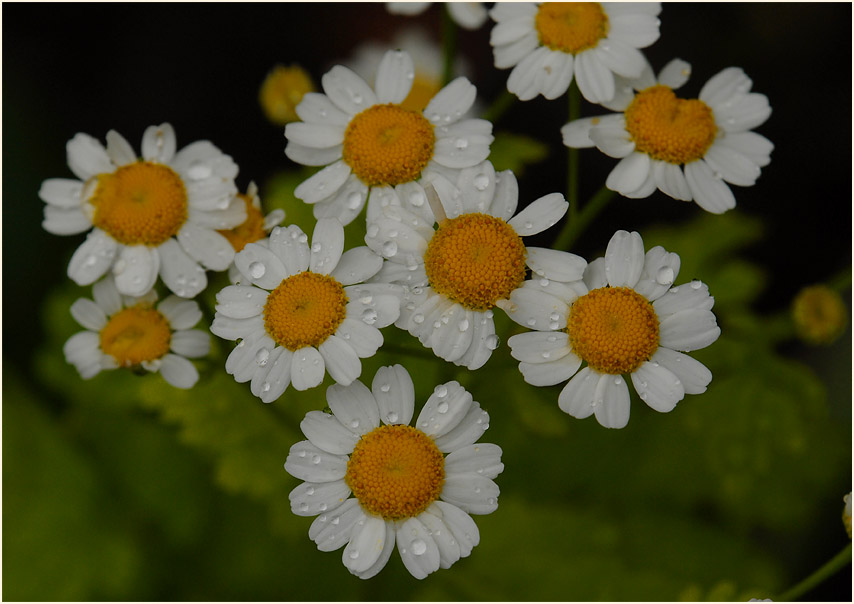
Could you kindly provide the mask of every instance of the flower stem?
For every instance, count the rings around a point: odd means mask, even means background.
[[[850,542],[844,549],[837,554],[830,560],[805,579],[779,596],[775,598],[775,601],[794,601],[806,594],[815,587],[833,575],[844,566],[851,563],[852,557],[852,546]]]
[[[450,15],[448,8],[443,3],[442,18],[442,40],[443,62],[442,87],[452,80],[454,73],[454,61],[456,56],[457,38],[457,27]]]
[[[578,237],[588,225],[605,207],[615,196],[615,192],[603,186],[587,203],[581,211],[573,218],[567,220],[562,230],[556,239],[554,245],[555,249],[568,251]]]
[[[569,204],[569,208],[567,214],[568,222],[575,223],[579,209],[578,204],[579,178],[579,154],[580,150],[576,148],[568,148],[568,163],[567,200]],[[569,108],[568,112],[569,122],[579,118],[581,105],[580,98],[580,92],[574,78],[568,90],[568,102]]]

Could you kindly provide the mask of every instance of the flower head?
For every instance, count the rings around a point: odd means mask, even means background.
[[[268,74],[263,82],[259,92],[259,102],[268,120],[274,124],[282,126],[299,119],[295,109],[306,93],[315,91],[315,87],[308,73],[298,65],[287,67],[283,65],[276,65]]]
[[[486,160],[492,139],[492,123],[478,119],[461,119],[475,101],[476,89],[465,77],[457,78],[436,94],[422,112],[408,109],[402,105],[412,88],[415,72],[411,55],[402,51],[388,51],[383,57],[377,70],[375,90],[348,68],[338,65],[323,76],[322,83],[325,94],[308,93],[296,110],[304,121],[287,125],[285,132],[288,142],[285,152],[289,158],[304,165],[327,166],[295,188],[295,195],[307,203],[315,204],[314,211],[316,217],[336,217],[346,225],[359,214],[367,201],[370,212],[376,196],[395,190],[419,189],[421,181],[438,174],[452,174]]]
[[[629,391],[623,376],[628,374],[640,398],[656,411],[669,412],[687,394],[703,393],[712,377],[705,365],[682,353],[706,347],[718,338],[720,330],[711,311],[714,301],[705,284],[696,280],[681,286],[673,286],[680,267],[680,257],[658,246],[645,253],[640,234],[618,231],[609,242],[605,256],[589,264],[582,279],[573,282],[547,281],[530,284],[528,300],[521,300],[510,316],[520,324],[539,330],[512,336],[508,342],[526,382],[538,386],[549,386],[569,380],[559,395],[559,406],[565,412],[580,419],[594,414],[604,427],[623,428],[629,420]]]
[[[318,386],[327,371],[336,382],[347,385],[361,374],[361,358],[372,356],[384,340],[379,330],[395,321],[399,313],[399,301],[393,285],[361,283],[380,270],[383,260],[364,246],[343,252],[344,240],[343,227],[336,218],[318,220],[310,244],[307,236],[296,226],[274,228],[265,244],[249,243],[235,257],[235,264],[242,275],[241,284],[227,286],[217,294],[216,314],[210,331],[224,339],[240,341],[226,360],[226,371],[239,382],[251,381],[251,392],[265,402],[276,400],[291,383],[298,391]]]
[[[447,9],[450,16],[455,23],[466,30],[475,30],[481,27],[488,17],[487,10],[482,2],[448,2],[441,5]],[[411,16],[423,14],[430,6],[431,2],[386,2],[386,8],[391,14]]]
[[[191,388],[199,378],[198,371],[188,359],[207,355],[210,347],[210,335],[206,331],[191,329],[203,317],[196,301],[182,299],[172,294],[157,304],[157,294],[153,289],[142,297],[124,296],[117,290],[113,277],[108,276],[93,285],[93,300],[81,297],[71,305],[71,314],[86,330],[73,335],[64,346],[65,359],[75,366],[83,379],[90,379],[103,370],[121,367],[141,368],[150,372],[160,372],[168,383],[178,388]]]
[[[413,426],[408,425],[414,414],[414,385],[407,371],[400,365],[379,368],[370,389],[357,379],[348,386],[333,385],[326,391],[331,414],[309,411],[300,427],[308,439],[292,445],[284,469],[303,482],[289,494],[293,512],[301,516],[317,516],[308,533],[321,551],[333,551],[346,545],[341,559],[350,572],[366,580],[375,575],[386,565],[396,544],[404,565],[419,580],[440,568],[448,568],[462,557],[467,557],[479,541],[479,530],[469,514],[488,514],[496,510],[499,490],[493,479],[503,471],[500,446],[476,442],[488,427],[490,417],[455,380],[435,387]]]
[[[798,336],[806,342],[815,345],[827,345],[836,341],[843,334],[848,322],[848,311],[840,295],[832,289],[824,285],[813,285],[802,289],[796,296],[792,305],[792,316]]]
[[[697,99],[681,99],[673,92],[688,80],[691,65],[678,59],[668,63],[655,79],[648,63],[639,78],[631,81],[622,80],[615,98],[604,105],[621,113],[578,119],[562,127],[563,143],[572,148],[596,146],[607,155],[621,160],[608,176],[605,186],[630,198],[648,197],[657,189],[676,199],[695,202],[708,212],[720,214],[736,206],[735,198],[727,183],[751,187],[760,175],[762,166],[769,164],[773,143],[750,130],[765,122],[772,112],[766,96],[750,92],[753,83],[740,68],[732,67],[723,70],[705,84]]]
[[[129,143],[115,131],[108,132],[106,149],[100,142],[80,132],[67,143],[68,165],[79,180],[54,178],[43,182],[38,195],[46,202],[43,227],[53,234],[70,235],[90,231],[86,241],[78,247],[68,266],[68,276],[79,285],[91,285],[111,269],[117,289],[124,295],[142,296],[152,288],[158,275],[172,292],[182,297],[193,297],[207,286],[206,269],[221,271],[227,269],[234,256],[234,248],[215,230],[231,228],[246,220],[243,203],[236,199],[234,181],[238,168],[231,159],[208,141],[197,141],[177,152],[175,134],[171,124],[147,127],[142,140],[142,158],[138,158]]]
[[[489,14],[496,23],[491,33],[490,42],[494,48],[495,66],[502,69],[513,67],[507,82],[507,89],[522,100],[530,100],[540,94],[550,100],[565,94],[574,77],[584,98],[593,103],[603,103],[614,98],[616,86],[615,77],[639,77],[645,61],[639,49],[649,46],[658,39],[661,3],[642,3],[545,2],[541,3],[497,3]]]
[[[550,250],[525,246],[521,238],[542,232],[560,220],[569,206],[560,193],[549,194],[533,202],[517,214],[518,184],[511,170],[496,173],[491,163],[486,161],[479,165],[462,171],[455,183],[436,179],[436,211],[431,210],[427,194],[419,192],[383,201],[383,213],[369,220],[365,242],[388,261],[375,279],[404,285],[401,313],[396,325],[408,331],[442,359],[473,369],[483,366],[499,343],[494,327],[493,307],[504,308],[519,296],[528,267],[539,271],[552,255]],[[580,279],[586,262],[574,256],[577,261],[560,269],[560,274]]]

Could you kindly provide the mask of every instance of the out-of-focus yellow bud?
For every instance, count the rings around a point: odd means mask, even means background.
[[[842,518],[847,532],[850,539],[852,536],[852,492],[843,497],[845,504],[843,511]]]
[[[843,333],[847,325],[847,319],[848,311],[840,295],[835,291],[824,285],[814,285],[802,289],[795,297],[792,308],[792,316],[798,336],[809,344],[824,345],[831,344]]]
[[[261,86],[259,93],[259,102],[267,118],[276,125],[284,125],[299,119],[295,111],[296,106],[300,103],[305,93],[314,91],[315,87],[308,73],[298,65],[287,67],[283,65],[276,65],[268,74]]]

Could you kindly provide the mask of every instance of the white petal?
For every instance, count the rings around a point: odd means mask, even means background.
[[[268,244],[270,249],[280,261],[284,268],[288,277],[308,269],[310,261],[310,249],[307,242],[309,237],[296,225],[291,225],[285,228],[273,229],[270,235]]]
[[[388,293],[389,287],[396,287],[385,284],[360,284],[355,286],[348,286],[345,290],[350,300],[346,308],[347,316],[361,320],[367,324],[379,328],[383,328],[397,320],[400,313],[400,296]]]
[[[483,313],[472,313],[476,316],[471,325],[472,335],[471,342],[468,349],[455,363],[471,370],[476,370],[485,364],[490,359],[492,352],[499,346],[499,339],[495,332],[495,326],[493,318]]]
[[[667,63],[658,74],[658,82],[673,89],[678,89],[687,82],[691,74],[691,64],[685,61],[677,58]]]
[[[456,363],[467,351],[472,342],[473,332],[471,328],[476,313],[468,310],[461,305],[455,303],[439,318],[440,324],[434,331],[431,339],[428,343],[436,355],[448,361]]]
[[[558,403],[561,410],[575,418],[582,419],[590,416],[594,411],[594,402],[600,375],[589,367],[585,367],[570,380],[562,390],[559,396]]]
[[[406,52],[398,50],[390,50],[385,53],[378,67],[375,86],[378,103],[401,103],[408,95],[412,86],[415,71],[412,57]]]
[[[120,134],[114,130],[109,130],[106,136],[106,151],[112,162],[117,166],[122,166],[133,163],[137,160],[137,155],[128,141]]]
[[[592,147],[596,144],[590,139],[590,132],[593,125],[598,123],[600,116],[594,116],[574,120],[561,127],[561,132],[563,144],[570,148],[587,148]]]
[[[730,67],[724,69],[708,80],[701,89],[699,99],[713,108],[738,99],[745,95],[752,88],[752,82],[742,69],[737,67]]]
[[[145,160],[158,162],[164,164],[169,164],[175,156],[176,146],[176,136],[173,128],[169,123],[165,123],[158,126],[150,126],[144,131],[142,142],[142,156]]]
[[[636,232],[630,233],[621,229],[613,235],[607,247],[605,255],[605,269],[609,284],[613,287],[634,287],[640,277],[644,266],[645,257],[642,237]]]
[[[185,357],[197,358],[206,356],[210,351],[210,333],[199,330],[180,330],[173,333],[169,348],[174,352]]]
[[[233,376],[236,382],[243,383],[251,380],[260,369],[258,359],[263,358],[276,348],[275,343],[263,330],[249,335],[240,342],[230,353],[226,360],[225,367],[227,373]]]
[[[507,81],[507,89],[524,101],[531,100],[541,93],[541,82],[544,65],[547,60],[550,52],[548,48],[541,46],[526,56],[513,68]]]
[[[355,524],[348,544],[343,551],[342,558],[344,564],[352,574],[358,574],[367,570],[381,557],[386,540],[386,521],[377,516],[366,515],[364,523],[360,521]]]
[[[660,345],[669,348],[680,351],[688,352],[706,347],[716,341],[720,334],[720,329],[717,325],[715,315],[709,310],[692,309],[679,312],[663,319],[660,324]]]
[[[695,279],[689,284],[672,288],[664,295],[655,300],[653,304],[655,310],[660,319],[684,310],[698,309],[711,310],[714,305],[714,299],[710,294],[707,285]]]
[[[637,152],[634,152],[623,158],[611,172],[606,179],[606,186],[610,189],[625,195],[638,189],[643,185],[650,173],[651,168],[649,155]]]
[[[284,466],[285,470],[293,476],[301,480],[318,483],[336,481],[344,478],[348,460],[347,456],[332,454],[317,447],[308,441],[301,441],[291,446]]]
[[[471,472],[472,473],[450,474],[446,475],[444,486],[440,498],[444,501],[455,505],[466,512],[476,514],[489,514],[497,509],[497,501],[500,491],[496,483],[484,476]]]
[[[397,547],[404,565],[413,577],[417,579],[422,579],[438,569],[440,565],[440,555],[437,545],[428,530],[418,518],[414,517],[408,519],[396,528]]]
[[[379,426],[380,418],[377,404],[370,390],[360,381],[357,380],[346,386],[337,384],[330,386],[327,390],[327,401],[330,408],[339,422],[355,434],[360,436],[369,432]]]
[[[86,239],[73,254],[68,266],[67,274],[77,284],[83,286],[92,284],[100,278],[111,266],[119,247],[116,241],[99,229],[95,229],[88,234]]]
[[[571,351],[568,335],[565,331],[555,332],[542,331],[544,332],[527,332],[513,335],[508,340],[508,344],[511,348],[511,356],[517,360],[529,363],[543,363],[561,358]]]
[[[602,152],[611,157],[619,159],[626,157],[635,150],[635,144],[626,130],[625,118],[621,114],[614,116],[605,116],[592,126],[589,133],[589,138]]]
[[[41,226],[47,231],[56,235],[72,235],[84,232],[92,228],[92,222],[84,213],[81,208],[62,208],[47,204],[44,208],[44,219]]]
[[[116,261],[113,265],[113,272],[117,289],[124,295],[137,296],[142,296],[152,288],[157,278],[160,262],[160,257],[157,250],[143,245],[122,247]]]
[[[325,148],[314,148],[289,141],[285,149],[285,154],[288,158],[297,163],[308,166],[324,166],[334,163],[342,158],[342,145],[337,145]]]
[[[587,263],[583,258],[571,253],[539,247],[527,247],[527,253],[526,264],[538,275],[554,280],[568,282],[582,279]]]
[[[289,497],[291,504],[291,509],[294,514],[300,516],[313,516],[328,510],[334,510],[346,500],[351,492],[344,480],[321,483],[304,482],[290,492]]]
[[[183,250],[174,238],[162,243],[157,249],[160,260],[159,270],[161,278],[166,286],[174,293],[180,297],[189,298],[195,297],[198,293],[205,289],[208,283],[205,271],[191,258]]]
[[[424,110],[425,117],[434,125],[446,124],[456,121],[470,109],[476,97],[476,88],[466,77],[458,77],[445,86],[433,97]]]
[[[572,55],[557,51],[550,51],[544,64],[543,63],[544,76],[541,86],[543,95],[546,99],[553,100],[564,94],[568,89],[574,74],[574,59]]]
[[[636,13],[634,14],[621,14],[609,15],[609,40],[614,39],[619,40],[636,48],[644,48],[655,42],[659,37],[659,20],[656,16],[646,13]],[[639,6],[647,3],[638,3]]]
[[[438,548],[439,556],[439,564],[440,568],[450,568],[456,561],[460,559],[460,547],[452,532],[440,518],[431,513],[429,509],[416,517],[425,527]]]
[[[53,206],[69,209],[74,208],[79,208],[82,203],[82,195],[83,183],[77,180],[58,178],[51,178],[43,181],[40,187],[38,195],[45,202]]]
[[[617,429],[625,427],[628,423],[630,411],[630,399],[627,385],[621,376],[607,375],[602,374],[599,380],[594,397],[594,411],[597,421],[604,427]]]
[[[511,319],[524,327],[541,331],[562,329],[566,326],[566,322],[569,309],[563,301],[556,297],[546,293],[524,288],[518,288],[511,293],[509,305],[501,305]]]
[[[684,174],[681,166],[667,162],[654,160],[651,162],[653,175],[657,187],[666,194],[678,200],[689,201],[693,199],[691,191]]]
[[[356,522],[365,517],[364,513],[355,498],[349,498],[331,513],[318,516],[311,525],[309,531],[309,536],[317,545],[319,550],[327,552],[336,550],[348,542]]]
[[[642,400],[653,409],[660,412],[670,412],[685,395],[684,388],[680,380],[668,369],[657,362],[653,361],[644,363],[630,375],[635,389]]]
[[[584,282],[587,286],[589,290],[600,288],[608,285],[607,273],[605,269],[605,257],[600,257],[589,263],[585,271],[584,278]]]
[[[268,290],[273,290],[289,275],[277,254],[266,247],[257,243],[248,243],[234,258],[234,263],[243,275],[255,286]]]
[[[350,249],[343,253],[337,265],[330,275],[343,285],[347,286],[365,281],[377,273],[382,266],[383,262],[382,258],[365,246]]]
[[[201,140],[192,143],[178,151],[170,164],[172,168],[191,182],[220,182],[230,187],[239,170],[234,160],[209,141]]]
[[[162,361],[159,370],[164,379],[171,385],[177,388],[184,389],[192,388],[199,379],[199,375],[197,370],[193,364],[187,359],[181,356],[171,353],[167,353],[161,360]]]
[[[330,335],[325,341],[318,346],[318,350],[323,358],[329,375],[339,384],[347,385],[360,376],[362,367],[358,356],[354,350],[345,340],[334,335]]]
[[[108,277],[99,281],[93,285],[93,296],[94,300],[109,317],[123,309],[123,302],[122,297],[116,288],[114,281],[110,275]]]
[[[447,474],[464,473],[473,472],[491,479],[495,478],[503,471],[504,465],[501,461],[502,449],[496,444],[486,443],[468,445],[449,454],[445,459],[445,469]]]
[[[75,366],[82,379],[90,379],[99,373],[103,367],[102,359],[107,358],[101,351],[99,334],[91,331],[83,331],[75,334],[68,339],[63,347],[63,352],[67,362]]]
[[[351,318],[345,318],[334,334],[347,342],[359,358],[367,358],[374,355],[383,342],[383,337],[380,331],[374,327],[366,324],[362,321]]]
[[[500,2],[494,4],[489,14],[492,19],[499,23],[509,20],[518,19],[527,19],[533,28],[533,21],[537,13],[538,9],[535,3],[527,2],[508,2],[506,3]]]
[[[342,224],[336,218],[325,218],[317,221],[312,237],[311,255],[309,266],[309,271],[326,275],[335,268],[339,261],[344,247],[344,233]]]
[[[373,565],[366,570],[355,575],[364,580],[372,578],[380,572],[386,565],[395,549],[395,545],[396,537],[394,524],[390,522],[385,523],[386,534],[385,541],[382,552]]]
[[[549,386],[565,382],[571,378],[576,372],[581,364],[581,359],[574,354],[570,353],[558,359],[534,363],[520,362],[519,368],[526,382],[535,386]]]
[[[332,415],[315,410],[307,413],[300,424],[300,428],[310,442],[319,448],[334,454],[343,455],[349,455],[353,450],[360,437],[346,428]]]
[[[635,291],[651,301],[655,301],[669,291],[671,286],[677,277],[681,266],[681,260],[677,254],[667,252],[662,246],[656,246],[647,251],[645,257],[643,271],[637,283],[634,287]]]
[[[490,32],[490,43],[493,47],[507,45],[520,39],[531,31],[531,22],[527,19],[511,19],[511,20],[500,22],[495,25]]]
[[[290,384],[291,377],[290,373],[294,354],[289,350],[282,347],[276,347],[267,359],[266,364],[255,371],[252,379],[251,390],[254,395],[259,397],[263,403],[271,403],[280,397]]]
[[[445,5],[455,23],[461,27],[468,30],[474,30],[479,28],[486,20],[488,16],[486,8],[482,2],[452,2]]]
[[[177,239],[187,253],[194,259],[208,269],[216,271],[224,271],[229,267],[234,258],[234,249],[229,240],[214,230],[197,226],[188,222],[178,232]]]
[[[301,391],[318,386],[323,380],[325,372],[325,363],[323,358],[317,349],[310,346],[306,346],[294,352],[292,360],[290,374],[292,383],[294,388]]]
[[[432,438],[436,439],[445,435],[459,425],[469,410],[473,402],[471,394],[455,381],[437,386],[424,405],[415,424],[417,428]]]
[[[430,513],[440,518],[443,522],[451,531],[460,547],[460,553],[461,557],[465,557],[469,556],[473,548],[479,544],[480,537],[478,528],[473,519],[465,512],[456,506],[452,504],[442,501],[435,501],[428,509]]]
[[[377,104],[377,99],[373,91],[364,80],[348,68],[341,65],[337,65],[321,77],[321,83],[324,91],[333,103],[346,113],[352,116],[371,106]]]
[[[414,411],[414,385],[409,374],[403,366],[398,364],[393,366],[379,367],[372,382],[372,393],[375,399],[382,421],[387,424],[399,424],[408,425],[412,418]]]
[[[575,77],[580,91],[585,99],[593,103],[598,103],[610,101],[614,97],[615,91],[614,75],[603,63],[595,52],[589,50],[580,52],[575,58]]]
[[[686,394],[701,394],[705,391],[712,378],[712,374],[707,367],[695,359],[689,356],[662,346],[661,345],[653,356],[651,360],[659,363],[671,371],[682,383]]]
[[[106,325],[107,321],[107,317],[103,309],[93,301],[85,298],[79,298],[70,307],[71,316],[82,326],[93,331],[98,331]]]
[[[217,313],[210,328],[211,332],[221,338],[228,340],[235,340],[243,338],[250,334],[264,329],[264,322],[261,314],[245,319],[234,319]]]
[[[202,313],[197,302],[193,300],[188,300],[182,299],[176,296],[168,296],[158,304],[157,310],[167,318],[173,330],[182,330],[189,329],[196,325],[202,318]]]
[[[752,186],[760,175],[761,171],[757,165],[741,153],[723,145],[712,145],[705,155],[704,159],[711,170],[720,175],[727,182],[740,186]]]
[[[735,199],[730,189],[723,180],[715,175],[707,164],[702,159],[684,165],[685,176],[690,189],[697,204],[705,210],[714,214],[721,214],[735,207]]]
[[[101,143],[96,139],[87,134],[77,133],[66,145],[67,162],[72,172],[82,181],[86,181],[93,176],[103,173],[112,173],[115,168]]]
[[[435,439],[436,446],[443,452],[451,452],[475,442],[480,438],[489,425],[489,414],[480,407],[479,403],[473,401],[470,406],[466,415],[460,421],[456,427],[446,434]]]
[[[307,92],[295,109],[299,118],[305,122],[337,125],[345,129],[351,118],[351,116],[341,111],[326,95],[315,92]]]
[[[345,129],[341,126],[323,123],[292,122],[286,125],[285,130],[285,136],[289,143],[293,143],[306,148],[323,150],[341,145],[344,141]]]
[[[642,53],[634,47],[615,38],[611,38],[606,41],[602,41],[593,50],[599,59],[607,68],[615,73],[627,78],[634,78],[639,76],[645,67],[646,61]]]
[[[264,290],[248,285],[232,285],[224,288],[216,294],[216,313],[232,319],[245,319],[262,315],[269,293]]]
[[[568,204],[561,193],[550,193],[536,200],[531,203],[508,222],[520,236],[527,236],[539,233],[556,224],[565,214],[568,209]]]
[[[509,44],[494,47],[494,64],[496,68],[503,69],[514,66],[535,50],[539,45],[539,40],[536,31],[530,31],[521,38]]]
[[[729,132],[724,135],[716,138],[715,145],[725,146],[738,152],[747,157],[758,166],[763,167],[770,163],[770,155],[774,148],[773,143],[766,138],[753,132]]]
[[[307,203],[316,203],[333,195],[347,180],[351,173],[351,169],[342,159],[324,168],[297,186],[293,194],[299,199]]]
[[[457,138],[445,137],[439,138],[434,145],[433,160],[438,164],[447,168],[460,169],[474,166],[485,160],[489,155],[489,146],[493,140],[493,135],[475,134]]]

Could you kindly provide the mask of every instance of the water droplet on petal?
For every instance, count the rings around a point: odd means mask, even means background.
[[[469,326],[469,321],[465,319],[464,319],[458,323],[458,328],[460,332],[464,332],[468,330]]]
[[[388,392],[390,389],[390,385],[388,384],[382,384],[380,387],[380,391],[384,392]]]
[[[369,308],[364,310],[361,315],[361,320],[368,325],[372,325],[376,322],[377,318],[377,312],[374,310]]]
[[[194,180],[201,180],[210,177],[212,173],[212,168],[208,163],[198,160],[191,163],[187,171],[187,175]]]
[[[413,554],[419,556],[424,554],[427,550],[427,546],[425,542],[421,539],[417,539],[412,542],[411,546]]]
[[[386,258],[390,258],[397,254],[398,247],[397,243],[393,241],[386,241],[382,246],[382,253]]]
[[[659,269],[657,273],[655,278],[657,283],[661,285],[668,285],[672,284],[675,275],[673,269],[669,267],[664,267]]]
[[[482,173],[475,176],[473,183],[475,188],[480,191],[484,191],[489,185],[490,178],[485,174]]]
[[[703,285],[701,281],[698,280],[694,280],[690,282],[690,287],[695,290],[701,289],[702,285]]]
[[[358,428],[360,422],[358,419],[354,419],[349,423],[350,427],[354,429]]]
[[[413,191],[409,196],[409,201],[412,206],[417,207],[421,207],[425,202],[425,195],[420,191]]]
[[[256,352],[255,359],[256,363],[260,366],[264,366],[266,365],[270,355],[270,351],[265,348],[261,348]]]
[[[320,456],[315,454],[315,455],[312,456],[311,461],[313,464],[317,465],[321,462],[321,458]]]
[[[447,395],[447,387],[443,384],[439,384],[441,385],[436,386],[434,390],[434,394],[435,393],[437,397],[441,398]]]
[[[439,404],[437,408],[438,413],[443,414],[447,412],[449,408],[449,406],[446,402],[442,402],[444,403]]]
[[[250,275],[253,279],[258,279],[264,276],[266,272],[266,267],[262,262],[256,261],[249,264],[248,268]]]
[[[360,192],[353,192],[348,195],[346,203],[347,207],[352,210],[356,210],[362,202],[362,196]]]
[[[387,423],[394,423],[398,421],[398,414],[395,412],[389,412],[386,417],[387,421]]]
[[[491,334],[485,338],[484,345],[490,350],[494,350],[498,348],[500,340],[499,336],[495,334]]]
[[[310,496],[314,495],[315,491],[314,487],[308,487],[306,490],[306,495]]]
[[[422,324],[425,319],[424,315],[422,314],[414,314],[412,318],[413,322],[417,324]]]

